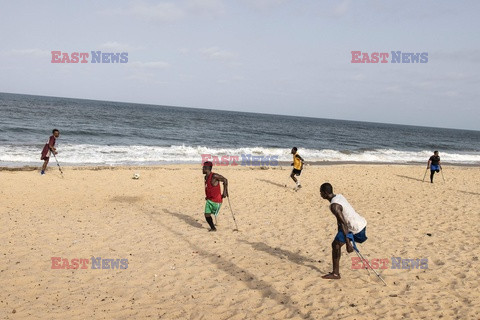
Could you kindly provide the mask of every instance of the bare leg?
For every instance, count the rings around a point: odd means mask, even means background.
[[[205,213],[205,218],[210,227],[209,231],[216,231],[216,228],[213,222],[213,220],[211,216],[211,214],[209,214]]]
[[[321,277],[324,279],[340,279],[339,266],[340,259],[341,255],[341,247],[345,244],[335,240],[332,243],[332,257],[333,271],[330,273]]]
[[[297,179],[295,178],[295,174],[292,172],[290,176],[293,180],[296,184],[297,183]]]
[[[332,254],[333,272],[334,274],[339,275],[339,264],[341,256],[341,248],[344,244],[344,243],[334,240],[332,243]]]
[[[48,158],[44,160],[44,163],[42,167],[42,171],[45,171],[49,161],[49,158]]]

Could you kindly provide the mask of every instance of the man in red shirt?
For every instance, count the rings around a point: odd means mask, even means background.
[[[58,138],[60,134],[58,129],[53,129],[52,132],[52,137],[51,135],[48,141],[45,145],[42,151],[41,158],[41,160],[44,160],[44,163],[42,167],[41,174],[44,175],[45,173],[46,168],[49,161],[50,154],[52,151],[55,155],[57,154],[56,149],[54,146],[57,138]]]
[[[211,171],[213,166],[212,162],[208,161],[203,164],[203,174],[205,174],[205,191],[206,195],[205,200],[206,200],[205,211],[205,216],[206,220],[210,227],[209,231],[217,231],[210,214],[218,215],[223,199],[228,196],[228,180],[222,176]],[[223,192],[222,194],[219,182],[223,182]]]

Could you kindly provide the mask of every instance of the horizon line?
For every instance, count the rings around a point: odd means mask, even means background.
[[[480,130],[460,128],[448,127],[439,127],[420,125],[408,124],[400,123],[382,122],[374,121],[358,120],[346,119],[324,118],[309,116],[282,114],[259,112],[245,111],[229,110],[213,108],[170,105],[166,105],[149,103],[145,103],[126,101],[104,100],[85,98],[69,97],[55,96],[32,94],[23,93],[5,92],[0,92],[0,94],[4,94],[21,95],[41,97],[54,98],[68,99],[85,100],[103,102],[108,102],[128,104],[144,105],[158,107],[165,107],[180,108],[189,109],[208,110],[213,111],[234,112],[252,114],[269,115],[290,117],[297,118],[303,118],[316,119],[329,120],[351,122],[394,125],[424,128],[441,129],[454,130],[467,131],[480,132]]]

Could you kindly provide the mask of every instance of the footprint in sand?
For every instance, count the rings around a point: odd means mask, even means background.
[[[437,265],[444,265],[445,263],[445,262],[441,260],[437,260],[433,262]]]

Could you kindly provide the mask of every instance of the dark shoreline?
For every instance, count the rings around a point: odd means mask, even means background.
[[[195,166],[195,163],[161,163],[163,164],[131,165],[124,164],[118,165],[63,165],[61,167],[70,168],[74,170],[112,170],[129,168],[134,169],[150,169],[174,166]],[[369,165],[392,166],[421,166],[426,168],[426,163],[420,162],[397,163],[381,162],[371,162],[349,161],[317,161],[315,162],[308,162],[306,166],[324,166],[347,165]],[[36,171],[41,169],[41,165],[37,166],[0,166],[0,171],[11,171],[15,172],[20,171]],[[290,168],[290,162],[279,162],[278,166],[263,166],[259,165],[253,166],[244,166],[238,165],[237,167],[241,168],[264,169],[282,167]],[[473,168],[480,167],[480,164],[466,164],[450,163],[444,162],[443,167],[471,167]],[[49,166],[50,170],[57,169],[53,166]],[[216,167],[223,167],[219,165]]]

